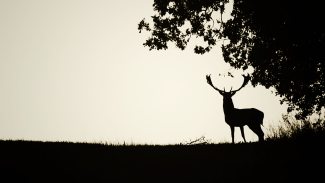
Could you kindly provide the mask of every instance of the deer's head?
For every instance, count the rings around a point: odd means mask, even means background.
[[[225,91],[225,88],[222,90],[219,89],[212,84],[211,75],[206,75],[207,83],[210,85],[222,95],[224,99],[229,99],[234,95],[241,89],[245,86],[246,86],[250,79],[250,76],[248,75],[241,75],[245,78],[244,79],[242,86],[236,90],[232,90],[232,87],[229,92]]]

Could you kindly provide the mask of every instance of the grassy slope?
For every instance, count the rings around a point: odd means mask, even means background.
[[[0,180],[10,180],[10,182],[280,182],[308,180],[322,178],[322,169],[314,166],[324,166],[325,150],[323,140],[316,143],[280,142],[276,142],[237,144],[194,145],[190,146],[181,145],[159,146],[114,146],[95,144],[52,142],[8,141],[0,141]]]

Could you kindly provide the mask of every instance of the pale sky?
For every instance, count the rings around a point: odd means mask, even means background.
[[[152,0],[130,1],[93,0],[0,0],[0,139],[56,141],[91,142],[159,144],[170,144],[186,142],[204,136],[214,142],[231,142],[230,127],[225,123],[222,105],[222,97],[206,83],[205,74],[212,74],[214,84],[225,89],[240,87],[243,78],[238,74],[233,78],[224,78],[217,75],[233,71],[224,61],[219,47],[215,47],[210,53],[203,55],[194,54],[191,45],[184,52],[173,47],[166,51],[150,51],[142,45],[148,35],[139,33],[137,29],[138,22],[153,15]],[[279,98],[263,87],[253,88],[250,83],[232,98],[236,108],[252,107],[262,110],[265,115],[263,131],[267,130],[268,125],[277,124],[287,107],[279,104]],[[257,137],[246,127],[246,137],[248,141],[256,141]],[[236,127],[235,135],[236,142],[241,141],[240,132]]]

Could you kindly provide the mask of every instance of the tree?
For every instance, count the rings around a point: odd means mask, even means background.
[[[288,112],[293,110],[298,111],[297,117],[301,119],[315,112],[320,112],[325,103],[325,53],[325,30],[321,2],[288,1],[272,0],[234,0],[230,19],[224,21],[225,5],[230,2],[226,0],[154,0],[153,7],[156,13],[152,17],[153,27],[144,19],[140,21],[138,29],[149,31],[151,35],[144,44],[150,49],[168,49],[168,42],[175,43],[178,48],[185,49],[192,36],[203,38],[204,45],[196,45],[194,49],[195,53],[203,54],[209,51],[218,41],[223,40],[222,49],[225,62],[238,69],[246,70],[250,65],[254,69],[251,79],[253,86],[262,85],[267,88],[274,87],[277,95],[282,97],[281,101],[289,104]]]

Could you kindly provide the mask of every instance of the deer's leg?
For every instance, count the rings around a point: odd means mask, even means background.
[[[264,132],[262,130],[260,125],[258,124],[256,125],[250,125],[249,128],[258,136],[259,140],[260,141],[264,141]]]
[[[262,142],[264,141],[264,131],[263,133],[262,129],[260,125],[258,127],[258,133],[259,141]]]
[[[246,141],[244,131],[244,126],[240,126],[240,129],[242,137],[243,138],[245,143],[246,143]]]
[[[231,130],[232,143],[234,143],[234,130],[235,130],[234,126],[230,126]]]

